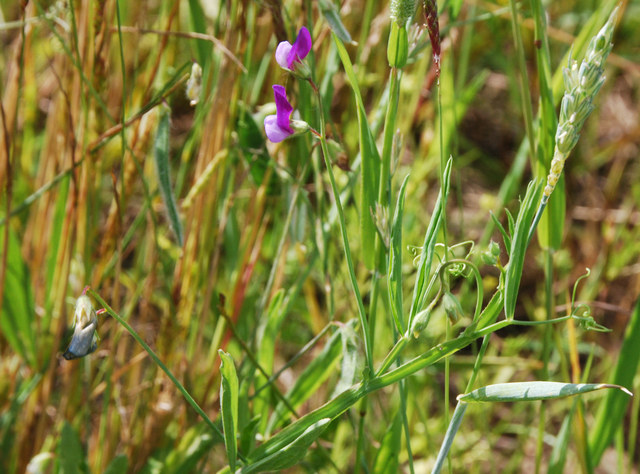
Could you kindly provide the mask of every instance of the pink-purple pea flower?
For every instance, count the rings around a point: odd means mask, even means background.
[[[309,54],[312,46],[312,41],[310,33],[307,28],[303,26],[300,30],[296,39],[293,45],[287,41],[280,42],[277,47],[275,55],[276,61],[282,68],[298,74],[305,78],[310,76],[310,71],[307,65],[303,63],[303,59]]]
[[[284,86],[278,85],[273,85],[276,108],[276,115],[269,115],[264,118],[264,125],[266,134],[270,141],[276,143],[285,139],[294,133],[290,124],[293,108],[287,99]]]
[[[272,142],[277,143],[295,134],[303,133],[311,129],[305,121],[292,119],[293,108],[286,96],[286,91],[283,85],[273,85],[276,109],[276,114],[266,116],[264,120],[265,131],[268,139]]]

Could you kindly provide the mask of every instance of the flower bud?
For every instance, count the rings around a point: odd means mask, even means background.
[[[459,319],[464,314],[460,303],[454,295],[447,290],[443,296],[443,306],[446,313],[451,323],[455,324]]]
[[[412,17],[415,12],[416,4],[416,0],[391,0],[390,11],[390,16],[393,21],[400,27],[404,27],[409,19]]]
[[[425,309],[421,311],[414,317],[410,330],[414,337],[414,338],[418,338],[420,334],[427,326],[431,316],[431,308],[430,306]]]

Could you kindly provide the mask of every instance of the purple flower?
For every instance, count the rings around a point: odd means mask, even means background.
[[[284,86],[278,85],[273,85],[276,109],[276,115],[269,115],[264,118],[264,125],[266,134],[269,140],[275,143],[282,141],[290,136],[303,133],[311,129],[307,123],[301,120],[296,120],[291,118],[293,109],[286,96],[286,91]]]
[[[307,28],[303,26],[300,30],[296,39],[293,45],[286,40],[278,44],[275,55],[277,63],[283,68],[290,71],[293,71],[302,67],[303,65],[302,60],[307,56],[311,49],[312,45],[312,41],[311,36]]]
[[[292,135],[294,132],[290,124],[293,108],[287,99],[285,87],[280,85],[273,85],[276,108],[276,115],[270,115],[264,118],[264,125],[266,134],[270,141],[276,143],[281,141]]]

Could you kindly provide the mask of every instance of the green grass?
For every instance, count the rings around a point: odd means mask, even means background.
[[[287,469],[294,472],[444,472],[595,472],[613,459],[619,472],[631,472],[638,461],[638,401],[614,386],[638,392],[640,301],[637,263],[640,251],[637,107],[640,85],[636,31],[640,9],[636,2],[621,3],[610,57],[603,66],[606,79],[542,217],[536,215],[552,158],[568,54],[579,62],[616,2],[440,2],[441,68],[436,72],[430,39],[422,4],[407,29],[392,22],[386,2],[283,1],[241,2],[104,2],[16,2],[0,5],[0,354],[0,472],[85,472],[254,472]],[[75,302],[85,288],[99,314],[97,350],[69,362],[62,357],[71,339]],[[265,138],[264,116],[274,113],[272,84],[284,84],[289,101],[313,130],[274,144]],[[314,47],[306,59],[309,77],[280,69],[273,55],[280,40],[293,42],[303,24],[310,30]],[[194,60],[202,67],[201,82],[188,79]]]

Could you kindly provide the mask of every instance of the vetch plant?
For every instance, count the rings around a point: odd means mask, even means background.
[[[606,55],[611,49],[613,0],[605,0],[576,34],[561,94],[563,64],[553,65],[547,42],[556,55],[563,46],[547,35],[542,2],[511,2],[511,12],[455,2],[392,0],[385,2],[245,2],[222,2],[212,25],[199,2],[187,2],[184,12],[158,1],[142,12],[164,16],[151,23],[120,1],[114,18],[72,5],[68,32],[41,15],[50,26],[14,34],[10,22],[0,26],[18,47],[0,53],[0,60],[19,73],[2,78],[0,153],[0,180],[8,189],[0,208],[0,472],[79,470],[95,472],[154,471],[243,473],[299,469],[315,472],[398,472],[449,471],[517,471],[535,461],[539,471],[562,472],[579,462],[590,473],[623,427],[633,448],[637,401],[627,424],[629,395],[640,361],[640,300],[630,317],[620,354],[600,348],[623,334],[623,317],[605,318],[603,311],[630,309],[630,275],[614,276],[637,260],[633,229],[624,223],[618,240],[603,238],[596,225],[565,227],[563,180],[549,199],[598,93],[617,93],[618,88],[602,88]],[[522,112],[525,138],[517,153],[492,119],[477,128],[506,153],[500,163],[467,136],[467,124],[478,125],[484,110],[498,119]],[[621,190],[630,180],[622,164],[606,177],[607,196],[625,205]],[[121,39],[128,34],[163,36],[150,54],[135,54]],[[20,64],[43,64],[36,46],[53,34],[62,48],[52,52],[55,68],[21,68]],[[519,87],[521,102],[505,104],[491,79],[493,71],[501,76],[519,73],[519,80],[504,81],[511,99]],[[533,20],[536,49],[523,47],[519,9]],[[60,93],[43,95],[32,78],[56,73]],[[568,11],[554,7],[553,21],[562,24],[569,14],[582,21],[591,4]],[[20,111],[20,103],[47,105],[47,121]],[[71,308],[69,290],[88,278],[99,291],[86,288]],[[576,267],[595,268],[586,285],[573,282]],[[601,168],[612,146],[606,143],[588,168]],[[501,44],[509,15],[516,48]],[[548,198],[549,206],[539,225],[540,246],[528,245]],[[578,203],[595,187],[578,187],[567,178]],[[635,459],[633,450],[617,443],[620,459]],[[523,183],[529,157],[537,179]],[[94,44],[95,54],[79,54],[75,45]],[[58,338],[73,321],[71,342]],[[537,80],[531,88],[525,72],[536,69]],[[501,436],[512,438],[516,427],[518,443],[500,443]],[[624,31],[616,52],[626,57]],[[155,24],[153,31],[120,23]],[[626,80],[632,75],[621,65],[615,73]],[[538,451],[524,450],[538,435]],[[453,444],[459,429],[466,443]],[[172,112],[158,104],[179,104]]]

